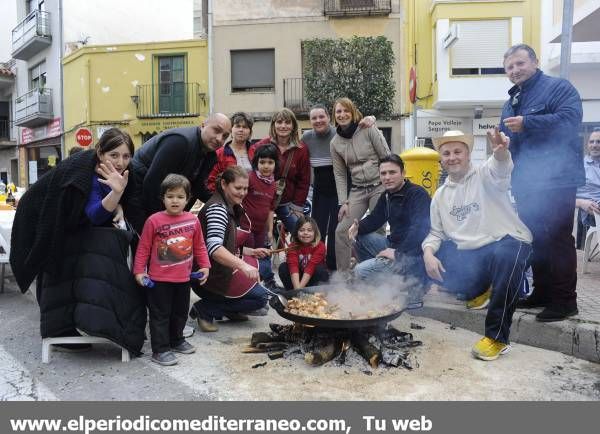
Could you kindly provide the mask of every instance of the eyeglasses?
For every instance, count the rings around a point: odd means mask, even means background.
[[[587,142],[590,144],[595,144],[600,145],[600,139],[591,139]]]
[[[514,107],[519,104],[520,93],[522,92],[518,91],[512,98],[511,102],[511,106]]]

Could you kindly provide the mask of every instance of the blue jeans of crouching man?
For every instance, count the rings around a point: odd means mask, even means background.
[[[453,241],[443,242],[436,256],[442,263],[446,271],[443,275],[443,281],[437,283],[452,291],[465,293],[470,300],[481,294],[491,286],[492,291],[485,323],[485,336],[499,341],[508,345],[512,318],[519,296],[519,290],[523,283],[524,276],[532,250],[531,245],[515,239],[510,236],[506,236],[500,240],[479,248],[470,250],[459,250]]]
[[[357,258],[360,262],[354,267],[354,274],[356,278],[367,281],[380,280],[389,280],[389,274],[403,275],[409,284],[408,289],[408,304],[421,303],[425,288],[428,281],[426,274],[422,255],[416,256],[404,255],[399,259],[393,260],[375,256],[384,249],[391,247],[388,238],[378,233],[374,232],[367,234],[359,235],[356,240],[355,246]]]

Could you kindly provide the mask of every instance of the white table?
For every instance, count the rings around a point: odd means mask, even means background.
[[[13,222],[15,215],[15,210],[0,210],[0,246],[4,252],[0,252],[0,262],[1,266],[0,281],[0,293],[4,292],[4,283],[5,267],[9,260],[10,252],[11,234]]]

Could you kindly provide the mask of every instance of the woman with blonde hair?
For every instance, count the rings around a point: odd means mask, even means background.
[[[254,145],[252,151],[266,144],[274,144],[277,149],[279,161],[279,169],[276,175],[277,183],[277,192],[275,213],[284,224],[287,231],[292,231],[298,218],[303,215],[303,211],[310,185],[310,165],[308,149],[299,137],[299,128],[297,120],[292,110],[285,108],[272,115],[269,136],[261,140]]]
[[[330,148],[334,174],[340,208],[338,215],[338,225],[336,229],[335,240],[337,271],[344,271],[350,269],[351,249],[351,241],[348,235],[348,230],[355,220],[360,220],[367,210],[373,210],[384,188],[379,177],[379,160],[391,153],[387,143],[380,130],[374,125],[364,129],[359,125],[362,115],[353,102],[348,98],[343,97],[336,100],[333,106],[334,125],[337,133],[330,143]],[[348,186],[348,171],[350,175],[350,186]]]

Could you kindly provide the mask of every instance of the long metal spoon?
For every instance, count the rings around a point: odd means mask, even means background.
[[[265,287],[264,287],[267,292],[277,297],[280,302],[283,306],[285,308],[287,308],[288,304],[288,300],[280,294],[276,293],[269,289]]]

